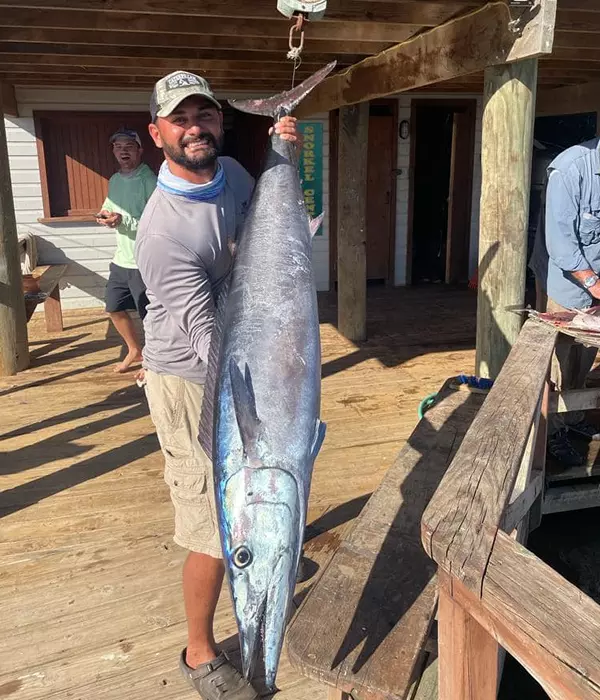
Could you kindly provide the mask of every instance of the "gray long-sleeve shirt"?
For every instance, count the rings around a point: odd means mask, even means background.
[[[536,240],[531,266],[550,298],[562,306],[569,308],[589,308],[593,301],[591,294],[572,278],[571,272],[591,269],[600,275],[600,140],[596,138],[564,150],[548,167],[548,182],[546,192],[545,219]]]
[[[231,158],[222,157],[220,161],[225,171],[226,185],[222,193],[214,200],[202,202],[167,193],[157,188],[148,202],[139,224],[135,249],[137,265],[147,287],[148,305],[144,322],[145,340],[143,366],[157,373],[175,375],[196,383],[204,383],[214,317],[214,298],[228,274],[232,261],[227,239],[236,240],[252,195],[254,180],[241,165]]]

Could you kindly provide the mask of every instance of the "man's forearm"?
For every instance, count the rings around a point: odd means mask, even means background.
[[[589,269],[574,271],[570,272],[570,275],[580,283],[583,285],[584,281],[591,276],[595,276],[596,274],[591,268]]]
[[[591,277],[598,277],[595,271],[590,268],[589,269],[574,271],[570,272],[570,274],[583,288],[585,280]],[[590,295],[596,299],[600,299],[600,281],[596,281],[596,283],[590,287],[586,288]]]

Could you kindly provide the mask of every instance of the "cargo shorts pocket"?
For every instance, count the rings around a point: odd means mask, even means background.
[[[206,466],[200,460],[192,459],[178,459],[167,455],[164,475],[164,479],[169,488],[175,514],[175,541],[181,546],[194,551],[211,551],[215,539],[216,527],[216,516],[211,482],[206,472]]]

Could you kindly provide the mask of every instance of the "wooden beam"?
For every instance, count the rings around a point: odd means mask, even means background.
[[[3,9],[0,15],[0,26],[14,28],[37,28],[59,30],[92,30],[96,32],[108,32],[118,34],[136,32],[162,34],[179,34],[219,36],[240,38],[245,37],[289,39],[290,21],[272,9],[274,19],[239,17],[208,16],[201,12],[183,17],[169,14],[159,15],[97,11],[22,9]],[[319,41],[395,43],[409,37],[421,28],[421,24],[360,21],[355,22],[330,20],[311,23],[309,37],[311,41]]]
[[[0,101],[4,114],[10,116],[17,117],[19,116],[18,109],[18,105],[15,93],[14,85],[4,82],[0,82]]]
[[[339,117],[337,242],[338,256],[337,280],[338,284],[338,329],[348,339],[354,341],[362,341],[366,339],[366,200],[367,178],[367,152],[369,117],[369,106],[365,104],[340,109]]]
[[[12,190],[2,99],[0,94],[0,376],[12,376],[29,365],[29,355],[25,306],[23,293],[17,232]]]
[[[109,3],[104,0],[8,0],[0,0],[0,7],[20,9],[51,9],[97,11],[117,13],[136,13],[156,15],[195,15],[229,17],[253,19],[272,19],[277,16],[275,6],[272,0],[255,0],[251,3],[238,0],[203,0],[202,4],[195,0],[178,0],[177,4],[169,0],[113,0]],[[396,23],[408,23],[426,26],[436,26],[454,15],[476,6],[479,2],[463,2],[455,0],[430,1],[430,0],[409,1],[328,0],[326,15],[322,21],[362,21]]]
[[[175,66],[170,65],[173,71],[180,66],[185,67],[185,61],[194,61],[215,60],[215,52],[211,49],[204,49],[179,47],[135,46],[114,46],[77,43],[71,44],[24,42],[5,41],[6,37],[11,35],[9,31],[0,29],[0,51],[3,55],[12,54],[27,56],[32,55],[42,58],[53,56],[73,57],[82,60],[85,64],[85,59],[92,57],[103,59],[107,57],[119,59],[137,59],[176,62]],[[288,61],[284,61],[282,51],[249,51],[232,49],[220,60],[241,61],[249,65],[257,63],[276,63],[280,65],[290,65]],[[321,67],[335,58],[340,66],[353,64],[363,59],[366,54],[342,54],[316,53],[311,51],[303,56],[303,65],[314,64]],[[323,51],[327,51],[328,47],[324,44]]]
[[[454,600],[452,593],[452,580],[443,570],[439,575],[438,634],[439,676],[439,700],[496,700],[498,676],[498,644],[490,634]]]
[[[572,48],[578,50],[583,57],[583,49],[589,49],[593,50],[598,49],[598,33],[590,32],[571,32],[555,31],[555,46],[563,48]]]
[[[520,36],[514,31],[513,18],[505,2],[495,2],[426,32],[363,61],[327,79],[316,88],[299,107],[298,114],[304,116],[331,110],[343,105],[352,104],[467,75],[491,66],[549,53],[552,48],[556,0],[535,0],[534,9],[522,15],[522,32]]]
[[[547,115],[573,114],[585,112],[600,112],[600,81],[566,86],[549,90],[539,91],[536,108],[536,115],[540,116]]]
[[[0,73],[15,76],[22,75],[22,77],[33,76],[43,77],[47,76],[52,77],[58,75],[75,79],[90,76],[99,76],[114,77],[118,83],[121,76],[133,78],[142,77],[157,79],[166,75],[169,71],[162,67],[99,66],[93,67],[87,67],[44,65],[10,64],[5,63],[0,60]],[[252,68],[247,67],[238,69],[229,67],[223,68],[207,68],[196,64],[195,69],[209,81],[228,78],[234,81],[247,82],[258,82],[271,80],[289,84],[291,75],[289,66],[276,67],[270,66],[261,71],[258,67]],[[310,75],[313,71],[302,66],[296,73],[297,80],[301,80]]]
[[[537,72],[537,59],[531,59],[512,64],[487,69],[485,78],[482,144],[482,184],[480,210],[478,303],[477,314],[476,371],[478,376],[496,378],[520,332],[523,316],[515,311],[524,307],[529,201]]]
[[[600,606],[525,548],[503,532],[498,532],[488,564],[481,599],[456,580],[452,581],[453,599],[511,654],[541,685],[550,697],[565,700],[598,700],[600,690]]]
[[[574,33],[585,32],[600,32],[600,14],[597,10],[597,8],[593,11],[589,11],[571,10],[563,9],[561,0],[558,6],[556,23],[557,29]]]
[[[106,78],[99,76],[93,76],[78,78],[55,76],[47,76],[39,77],[29,76],[21,77],[12,75],[6,76],[0,74],[0,81],[7,79],[11,80],[16,86],[31,87],[41,87],[54,86],[67,88],[72,87],[83,88],[87,87],[94,88],[104,88],[109,87],[116,90],[125,90],[138,89],[150,92],[156,82],[151,78],[136,78],[119,80],[119,85],[115,86],[114,79]],[[220,94],[237,92],[252,95],[270,95],[289,88],[289,80],[281,81],[263,81],[243,82],[232,79],[219,79],[211,82],[211,87]]]
[[[573,411],[579,411],[598,410],[600,407],[600,389],[596,388],[588,388],[577,390],[570,390],[559,392],[553,391],[550,395],[549,413],[561,413]]]
[[[283,61],[281,55],[268,60],[215,59],[212,52],[212,58],[191,59],[187,58],[136,57],[120,56],[78,55],[12,53],[3,51],[3,45],[0,43],[0,62],[2,66],[9,65],[36,70],[48,66],[62,66],[64,71],[71,67],[84,69],[97,68],[120,68],[132,70],[141,69],[155,69],[167,72],[175,70],[188,70],[196,72],[215,70],[225,70],[246,73],[256,70],[266,70],[290,74],[291,64]],[[300,69],[312,73],[317,66],[321,67],[320,62],[313,62],[311,57],[303,60]],[[263,54],[259,53],[255,58]]]
[[[424,548],[440,567],[462,581],[476,594],[480,592],[491,550],[512,492],[544,387],[557,333],[556,329],[528,320],[500,375],[487,396],[422,518],[422,539]]]
[[[283,39],[271,36],[232,36],[201,34],[197,35],[185,33],[171,34],[158,32],[108,31],[100,31],[92,29],[48,29],[36,27],[18,28],[9,28],[3,27],[0,14],[0,41],[45,43],[50,46],[56,44],[85,44],[103,46],[153,47],[157,51],[159,47],[185,49],[208,49],[226,51],[279,52],[283,62],[289,49],[289,38]],[[380,51],[388,47],[390,42],[366,41],[351,41],[332,39],[318,39],[311,36],[310,43],[311,49],[320,54],[329,54],[334,57],[340,54],[360,54],[369,55]]]

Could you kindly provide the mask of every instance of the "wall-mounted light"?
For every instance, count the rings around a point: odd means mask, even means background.
[[[410,124],[408,120],[402,120],[399,126],[399,134],[401,139],[406,139],[409,137],[410,133]]]

